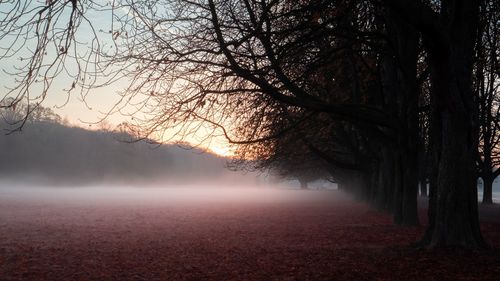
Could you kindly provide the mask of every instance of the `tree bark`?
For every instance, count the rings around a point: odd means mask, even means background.
[[[442,140],[443,146],[439,168],[437,187],[436,214],[435,227],[430,246],[449,245],[456,245],[475,248],[483,245],[483,240],[480,232],[477,207],[477,193],[475,167],[474,145],[470,143],[469,137],[473,132],[469,122],[468,126],[464,126],[467,122],[467,113],[463,111],[459,113],[445,112],[442,119],[444,132]]]
[[[384,57],[383,78],[384,90],[388,100],[389,107],[394,107],[393,112],[400,125],[397,134],[397,145],[395,159],[396,167],[394,193],[394,220],[396,224],[409,225],[418,225],[417,199],[418,195],[418,156],[417,151],[418,143],[418,85],[416,77],[418,54],[418,46],[419,38],[417,29],[407,23],[396,13],[389,11],[386,18],[386,26],[390,43]]]
[[[394,176],[393,166],[392,152],[386,147],[381,147],[381,160],[379,166],[379,171],[377,199],[377,206],[380,210],[393,211],[393,202],[391,194],[393,194],[393,184],[392,180]]]
[[[427,187],[427,183],[424,179],[424,181],[420,181],[420,196],[424,197],[428,197]]]
[[[477,176],[475,162],[477,158],[478,136],[478,112],[472,90],[472,60],[477,20],[477,1],[452,1],[443,3],[442,17],[454,23],[444,27],[442,33],[424,33],[424,43],[429,55],[429,65],[431,69],[431,93],[435,98],[437,113],[435,117],[441,129],[440,140],[440,146],[435,198],[431,203],[430,209],[434,217],[430,227],[427,247],[456,246],[468,248],[479,248],[485,246],[480,230],[477,207]]]
[[[483,182],[483,194],[482,203],[485,204],[491,204],[493,203],[492,198],[492,194],[493,184],[494,180],[493,177],[484,176],[483,178],[482,176]]]

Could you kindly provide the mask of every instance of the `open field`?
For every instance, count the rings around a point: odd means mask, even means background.
[[[373,210],[336,191],[310,191],[238,188],[203,188],[188,187],[167,189],[111,188],[106,189],[92,188],[64,189],[32,188],[0,189],[0,280],[273,280],[500,280],[500,254],[495,250],[478,253],[468,252],[415,250],[408,246],[422,235],[425,227],[399,227],[392,225],[391,216]],[[494,246],[500,246],[500,223],[490,220],[482,225],[485,238]]]

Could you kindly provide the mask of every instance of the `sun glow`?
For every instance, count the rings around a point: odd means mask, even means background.
[[[234,156],[234,152],[228,147],[215,146],[211,146],[210,145],[209,150],[218,155],[224,157],[229,157]]]

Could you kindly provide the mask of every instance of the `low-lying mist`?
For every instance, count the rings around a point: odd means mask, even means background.
[[[240,183],[224,183],[219,181],[204,183],[189,183],[170,185],[151,185],[147,186],[127,185],[117,186],[119,185],[67,186],[30,185],[13,182],[0,182],[0,201],[7,202],[34,202],[52,204],[85,204],[112,205],[116,204],[123,205],[141,205],[150,206],[159,204],[166,205],[183,203],[192,204],[215,203],[219,204],[234,203],[261,203],[284,202],[292,200],[306,200],[321,197],[328,191],[302,191],[286,185],[286,183],[280,185]]]

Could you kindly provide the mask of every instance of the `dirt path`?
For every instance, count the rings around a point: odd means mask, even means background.
[[[375,211],[336,192],[275,191],[257,191],[209,198],[209,192],[199,198],[179,197],[175,200],[167,193],[143,195],[139,193],[107,193],[94,197],[84,193],[49,196],[24,197],[9,193],[0,193],[0,280],[250,280],[497,280],[500,275],[500,255],[496,252],[475,253],[414,250],[406,246],[418,239],[424,231],[424,227],[397,227],[392,225],[390,216]],[[484,236],[494,245],[500,245],[500,224],[483,223]]]

